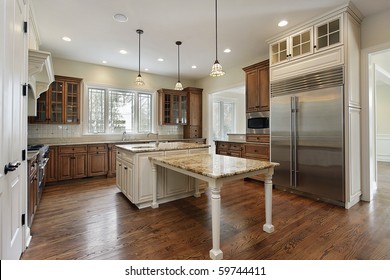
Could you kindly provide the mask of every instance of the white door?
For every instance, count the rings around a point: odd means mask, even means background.
[[[23,26],[25,16],[26,6],[23,0],[1,0],[1,12],[0,21],[1,26],[0,37],[1,45],[0,49],[1,69],[1,73],[0,84],[1,88],[0,138],[1,142],[0,149],[0,185],[1,221],[1,259],[19,259],[23,249],[23,234],[22,215],[26,209],[25,197],[27,180],[26,177],[27,170],[26,165],[26,161],[22,161],[22,151],[25,147],[24,121],[25,114],[23,110],[25,100],[22,94],[22,85],[25,81],[26,61],[25,44],[26,44]],[[5,167],[10,164],[17,166],[6,173]]]

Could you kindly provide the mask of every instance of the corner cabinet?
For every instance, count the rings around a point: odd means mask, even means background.
[[[187,92],[187,123],[184,127],[183,133],[185,138],[202,138],[202,95],[203,89],[199,88],[191,87],[186,87],[183,91]]]
[[[269,60],[266,60],[259,63],[243,68],[245,72],[246,76],[246,86],[245,90],[246,94],[246,112],[252,112],[269,111]]]
[[[183,91],[174,90],[168,89],[158,89],[159,109],[159,125],[185,125],[187,122],[187,92]]]
[[[41,124],[80,124],[80,106],[81,84],[82,79],[70,77],[60,76],[55,75],[55,81],[50,86],[48,90],[40,95],[37,101],[37,115],[34,117],[29,117],[29,123]]]

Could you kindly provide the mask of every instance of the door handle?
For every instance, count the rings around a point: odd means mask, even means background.
[[[13,164],[11,163],[6,164],[4,168],[4,173],[7,174],[9,172],[15,171],[21,164],[20,162],[17,162]]]

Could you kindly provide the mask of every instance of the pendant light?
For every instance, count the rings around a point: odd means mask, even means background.
[[[222,68],[221,64],[218,61],[218,49],[217,40],[218,42],[217,35],[217,0],[215,0],[215,29],[216,47],[216,59],[212,67],[212,69],[210,75],[210,76],[214,77],[223,76],[225,73]]]
[[[183,90],[183,87],[180,81],[180,45],[183,43],[180,41],[176,41],[176,45],[178,46],[178,80],[175,86],[175,90]]]
[[[143,30],[139,29],[136,30],[136,31],[139,36],[138,35],[139,39],[139,56],[138,71],[138,75],[135,81],[135,84],[141,86],[145,84],[141,76],[140,71],[140,48],[141,42],[140,44],[141,39],[140,38],[142,33],[143,35]]]

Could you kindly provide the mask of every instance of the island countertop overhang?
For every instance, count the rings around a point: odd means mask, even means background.
[[[154,156],[150,156],[148,159],[182,169],[205,176],[216,179],[235,175],[244,174],[250,172],[264,170],[273,167],[279,166],[279,163],[241,158],[226,156],[215,154],[194,154],[189,157],[186,155],[176,155]]]

